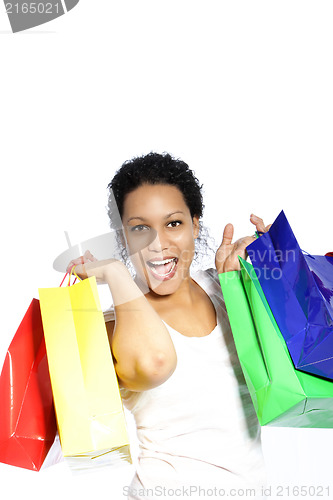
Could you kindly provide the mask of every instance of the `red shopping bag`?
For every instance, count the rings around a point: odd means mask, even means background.
[[[33,470],[40,470],[45,458],[55,439],[57,429],[52,394],[39,302],[37,299],[33,299],[8,349],[0,377],[0,462]]]

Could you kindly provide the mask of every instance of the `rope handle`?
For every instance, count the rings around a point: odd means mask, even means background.
[[[258,239],[261,235],[266,234],[266,233],[259,231],[255,231],[255,237]],[[306,251],[302,249],[300,249],[303,255],[306,255],[313,258],[313,256]],[[330,254],[333,256],[333,253]]]
[[[70,281],[73,274],[75,275],[75,278],[72,284],[73,286],[77,280],[82,281],[82,279],[76,274],[75,269],[76,266],[74,264],[71,268],[69,274],[67,271],[64,277],[59,286],[60,287],[62,286],[67,276],[68,276],[68,281],[67,286],[71,286]]]

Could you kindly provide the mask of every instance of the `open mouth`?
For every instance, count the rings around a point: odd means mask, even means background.
[[[178,258],[169,258],[162,260],[153,260],[147,261],[147,264],[151,273],[152,273],[154,277],[160,280],[164,280],[171,279],[174,275],[176,271],[176,267],[178,262]]]

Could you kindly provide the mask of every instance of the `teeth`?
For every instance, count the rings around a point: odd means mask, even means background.
[[[172,259],[168,259],[160,261],[149,261],[149,264],[156,266],[163,265],[171,262],[175,260],[175,258],[170,258]]]
[[[176,266],[176,259],[170,259],[172,260],[168,260],[170,261],[168,262],[173,261],[173,264],[169,272],[164,274],[160,273],[158,273],[156,269],[153,272],[157,274],[161,277],[162,277],[162,278],[167,276],[171,274],[175,268]]]

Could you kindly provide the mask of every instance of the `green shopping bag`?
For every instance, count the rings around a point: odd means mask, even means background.
[[[236,271],[219,274],[221,286],[238,355],[259,421],[262,426],[267,425],[286,427],[305,427],[328,428],[333,427],[333,382],[310,374],[295,370],[285,342],[270,309],[255,272],[253,266],[240,257],[241,271]]]

